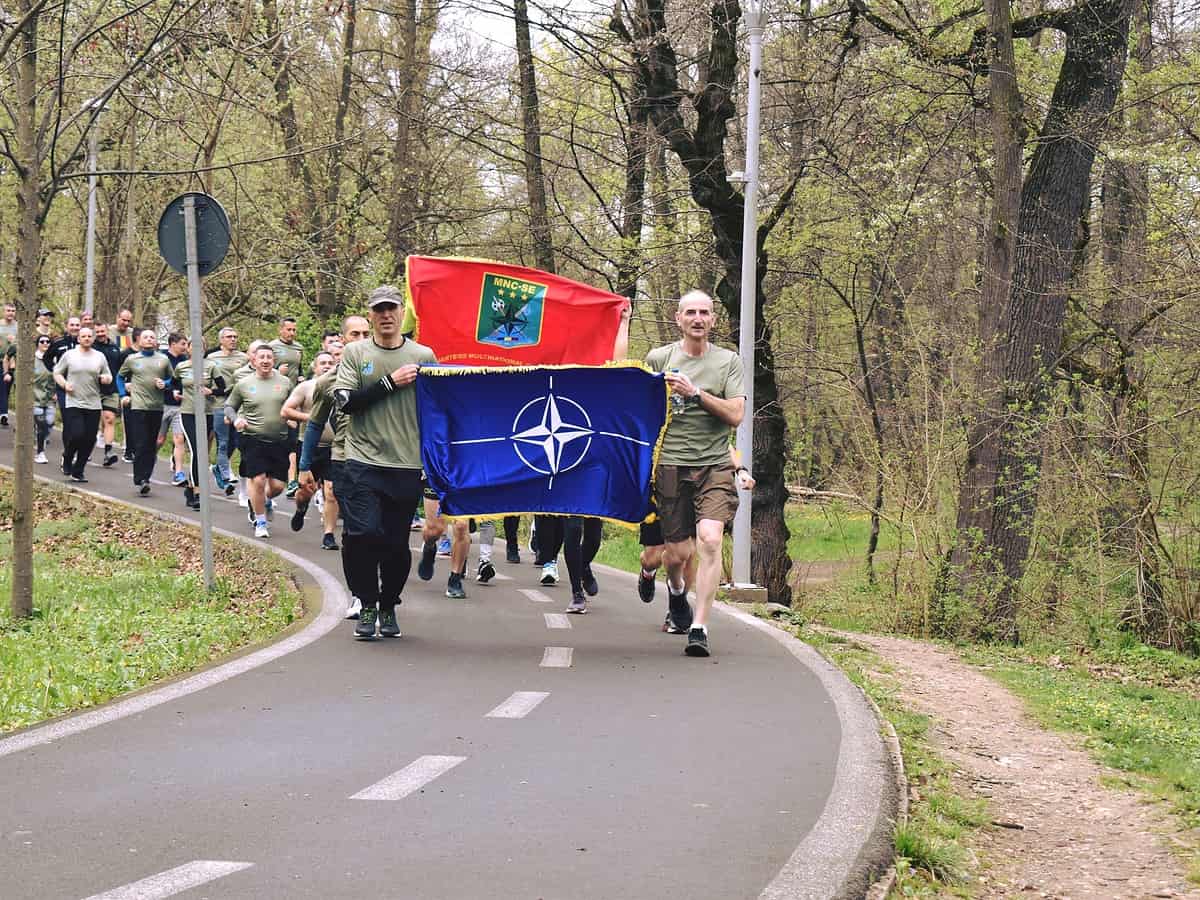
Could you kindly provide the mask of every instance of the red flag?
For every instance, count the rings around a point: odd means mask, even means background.
[[[408,296],[417,320],[417,340],[433,349],[441,363],[482,366],[577,364],[598,365],[610,360],[626,298],[542,270],[482,260],[409,256],[406,262]]]

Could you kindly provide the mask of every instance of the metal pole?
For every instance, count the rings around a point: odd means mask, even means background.
[[[749,61],[745,158],[739,347],[744,367],[745,415],[736,435],[737,446],[744,465],[753,469],[753,440],[755,355],[757,259],[760,82],[761,72],[763,23],[764,17],[761,3],[745,3],[744,19],[749,38],[750,57]],[[740,502],[734,523],[732,573],[734,586],[753,586],[751,570],[752,522],[752,491],[739,490]]]
[[[94,312],[95,257],[95,238],[97,210],[98,122],[95,118],[91,124],[89,135],[89,178],[88,209],[86,243],[86,266],[84,311],[90,314]]]
[[[204,345],[202,329],[202,308],[201,283],[198,267],[197,234],[194,196],[186,196],[184,203],[185,240],[190,329],[192,344],[192,360],[196,445],[191,450],[197,457],[196,467],[200,482],[196,485],[200,501],[202,547],[205,587],[211,592],[215,587],[212,539],[212,512],[209,481],[207,403],[202,391],[204,380]]]

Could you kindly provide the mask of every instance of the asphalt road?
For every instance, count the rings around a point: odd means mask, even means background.
[[[597,569],[602,587],[587,616],[559,616],[570,598],[566,584],[542,589],[534,565],[506,565],[498,538],[500,579],[487,586],[468,581],[465,602],[444,598],[446,559],[429,584],[411,577],[399,615],[402,639],[361,644],[351,639],[352,622],[341,622],[340,556],[320,550],[318,519],[296,536],[286,524],[291,504],[282,503],[267,546],[292,552],[298,565],[324,568],[325,608],[296,643],[244,661],[241,674],[175,683],[173,691],[0,738],[0,898],[469,898],[720,898],[856,896],[887,856],[887,821],[895,803],[893,776],[873,719],[861,697],[805,647],[733,616],[718,616],[711,626],[712,659],[685,658],[682,637],[661,633],[666,589],[650,607],[639,602],[631,576]],[[155,510],[188,515],[179,489],[156,484],[151,498],[135,498],[128,464],[109,471],[89,465],[87,488]],[[221,529],[248,534],[244,509],[216,498],[214,520]],[[0,432],[0,460],[11,460],[11,431]],[[52,481],[63,481],[52,465],[36,467]]]

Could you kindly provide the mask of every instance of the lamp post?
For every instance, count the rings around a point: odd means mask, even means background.
[[[745,465],[752,465],[753,455],[754,394],[757,266],[757,252],[761,60],[765,13],[763,0],[742,0],[743,17],[749,40],[748,90],[747,95],[747,125],[745,145],[744,196],[740,312],[739,349],[744,368],[745,414],[736,434],[737,446]],[[734,587],[751,587],[751,547],[752,491],[739,490],[740,501],[733,528],[733,559],[732,571]]]
[[[88,162],[89,170],[88,211],[86,241],[86,264],[84,312],[94,313],[95,258],[95,239],[97,208],[98,129],[97,127],[99,115],[104,109],[104,101],[100,97],[87,101],[83,109],[91,111],[91,120],[89,124],[89,139]]]

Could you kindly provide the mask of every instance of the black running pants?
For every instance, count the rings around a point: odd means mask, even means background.
[[[161,425],[163,415],[162,410],[139,410],[128,408],[125,415],[126,446],[132,448],[133,458],[133,479],[135,485],[148,483],[151,479],[156,460],[157,446],[157,438]]]
[[[567,566],[572,591],[581,591],[583,572],[593,561],[601,543],[603,527],[603,520],[592,517],[571,516],[565,520],[564,529],[563,552]]]
[[[554,515],[536,515],[534,519],[537,536],[537,549],[536,564],[541,565],[556,561],[564,542],[565,517]]]
[[[68,475],[83,477],[84,469],[95,443],[101,414],[100,409],[85,409],[74,407],[67,407],[63,412],[64,467]]]

